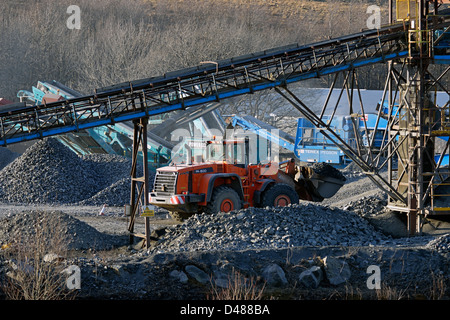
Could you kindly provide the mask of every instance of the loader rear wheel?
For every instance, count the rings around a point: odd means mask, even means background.
[[[262,202],[262,207],[275,207],[282,206],[280,207],[286,206],[290,204],[295,204],[299,202],[299,197],[295,190],[290,186],[286,184],[279,183],[274,185],[264,192]]]
[[[225,186],[220,186],[214,190],[212,196],[211,201],[207,204],[206,212],[211,214],[221,212],[229,212],[234,210],[238,210],[242,208],[241,200],[238,194],[233,188]]]

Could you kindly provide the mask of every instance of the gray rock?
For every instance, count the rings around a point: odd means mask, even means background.
[[[185,220],[183,224],[169,227],[167,236],[154,249],[166,252],[225,250],[229,251],[250,249],[269,248],[284,248],[300,246],[321,246],[342,245],[363,246],[371,244],[376,245],[381,243],[389,238],[366,223],[364,219],[354,213],[309,202],[303,202],[288,207],[278,208],[250,208],[224,214],[208,215],[203,214],[197,215]]]
[[[286,278],[284,270],[277,264],[270,264],[264,268],[262,272],[262,276],[266,281],[269,286],[279,287],[288,284],[288,282]]]
[[[216,279],[214,279],[214,282],[217,287],[226,289],[227,288],[228,288],[230,283],[228,279],[220,278]]]
[[[42,203],[62,204],[102,205],[106,203],[110,206],[122,206],[130,201],[130,179],[129,174],[132,161],[123,156],[104,154],[95,154],[83,156],[79,156],[54,138],[46,138],[37,142],[27,149],[23,154],[16,158],[0,171],[0,202],[9,203],[44,204]],[[138,172],[143,171],[139,165]],[[149,181],[153,181],[152,176]]]
[[[343,260],[332,257],[324,257],[324,268],[326,276],[331,285],[339,285],[346,282],[350,279],[351,273],[350,269],[347,263]]]
[[[85,250],[89,249],[98,250],[110,249],[115,246],[123,245],[126,237],[117,235],[113,235],[102,233],[90,225],[77,219],[74,217],[61,211],[44,211],[33,210],[29,211],[25,211],[0,219],[0,243],[11,243],[14,239],[21,238],[27,241],[33,241],[36,237],[36,231],[42,232],[37,236],[46,237],[49,251],[52,245],[52,240],[61,240],[64,245],[60,250],[66,249]],[[49,255],[46,259],[51,259],[53,255]],[[51,235],[56,237],[48,237]]]
[[[176,279],[182,283],[186,283],[188,282],[188,278],[186,274],[182,271],[174,270],[170,272],[169,276]]]
[[[217,270],[212,274],[214,275],[213,280],[215,285],[220,288],[229,288],[230,284],[232,280],[228,274],[224,272]]]
[[[122,275],[124,271],[124,269],[123,265],[119,264],[114,264],[110,266],[111,269],[115,271],[118,275]]]
[[[53,253],[48,253],[43,257],[43,261],[48,263],[55,262],[63,261],[64,259],[65,258],[57,254]]]
[[[206,284],[206,283],[210,282],[210,278],[207,273],[204,272],[204,271],[197,267],[193,265],[187,265],[185,268],[185,270],[189,276],[193,278],[197,281],[202,284]]]
[[[427,245],[427,247],[433,250],[440,252],[446,252],[450,251],[450,234],[447,234],[440,236],[430,241]]]

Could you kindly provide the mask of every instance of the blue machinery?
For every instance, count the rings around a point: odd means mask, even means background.
[[[230,123],[233,127],[238,126],[246,131],[250,131],[265,139],[278,145],[293,153],[300,161],[309,163],[322,162],[328,163],[337,166],[342,166],[352,162],[339,147],[332,141],[323,135],[321,130],[315,127],[307,118],[301,117],[297,119],[297,130],[295,138],[286,133],[259,120],[247,115],[239,116],[233,115],[228,117]],[[352,116],[336,116],[324,115],[322,118],[336,134],[348,144],[356,149],[356,136],[353,127]],[[386,120],[382,118],[375,131],[376,114],[367,114],[364,122],[362,119],[357,119],[358,131],[360,135],[366,124],[371,135],[373,131],[377,135],[375,139],[375,146],[379,148],[381,147],[384,132],[386,128]],[[363,135],[363,141],[364,145],[368,146],[369,141],[367,137]]]
[[[290,144],[288,148],[289,150],[293,149],[295,156],[301,161],[310,163],[321,162],[332,164],[336,166],[344,166],[351,162],[351,161],[340,148],[329,139],[317,128],[309,121],[305,118],[298,118],[297,131],[295,139],[295,144]],[[361,138],[360,144],[368,149],[371,138],[375,134],[372,147],[374,151],[379,150],[388,142],[386,134],[387,122],[385,118],[380,118],[377,124],[377,114],[366,114],[364,120],[358,117],[355,122],[351,116],[336,116],[324,115],[323,119],[335,133],[341,137],[347,144],[353,148],[357,148],[357,137]],[[443,158],[440,163],[441,167],[449,165],[449,154],[442,154]],[[441,154],[434,155],[436,164],[440,160]],[[449,137],[438,137],[446,142]],[[354,123],[356,124],[358,132],[354,132]],[[367,128],[368,134],[364,133]]]
[[[299,118],[298,121],[296,138],[294,151],[297,158],[302,161],[309,162],[324,162],[332,164],[343,165],[348,164],[352,160],[337,146],[310,122],[305,118]],[[383,140],[383,133],[385,132],[387,123],[382,117],[376,127],[377,114],[366,114],[365,119],[357,118],[356,120],[350,116],[338,116],[324,115],[322,119],[340,138],[353,148],[357,148],[357,140],[358,136],[362,137],[362,145],[369,147],[370,139],[375,133],[373,148],[381,148]],[[366,128],[368,131],[368,136],[363,132]],[[355,132],[354,127],[355,123],[358,132]]]
[[[296,158],[303,162],[311,163],[322,162],[328,163],[341,168],[351,162],[342,150],[329,139],[322,134],[322,130],[318,129],[309,121],[303,117],[298,118],[297,123],[297,129],[295,138],[286,133],[255,118],[247,115],[232,115],[227,117],[229,122],[233,128],[237,126],[241,127],[245,131],[250,131],[265,139],[278,145],[295,154]],[[377,125],[377,114],[371,113],[365,115],[365,120],[358,117],[355,122],[351,116],[345,116],[341,115],[337,116],[325,115],[322,118],[337,135],[353,148],[357,147],[356,140],[358,136],[361,137],[361,144],[367,148],[370,142],[370,138],[375,134],[373,145],[374,150],[381,149],[383,145],[387,143],[385,135],[387,126],[387,122],[385,118],[380,118]],[[449,164],[449,157],[446,153],[440,165],[445,166]],[[434,156],[437,163],[441,155],[438,154]],[[357,126],[358,133],[354,131],[354,122]],[[449,137],[440,137],[445,141]],[[364,134],[366,129],[368,130],[368,135]]]
[[[434,116],[440,111],[433,105],[432,92],[437,88],[449,94],[445,81],[449,71],[450,55],[448,44],[450,20],[450,12],[441,9],[441,4],[437,1],[418,0],[416,10],[409,11],[410,1],[396,0],[397,22],[393,23],[393,1],[389,0],[389,25],[376,30],[368,30],[355,34],[306,45],[292,45],[167,73],[162,76],[122,83],[112,86],[97,89],[94,94],[31,106],[9,106],[0,110],[0,146],[130,121],[134,123],[133,146],[132,190],[140,195],[132,194],[131,209],[133,218],[138,206],[135,200],[144,195],[144,204],[148,204],[148,177],[145,172],[142,178],[136,178],[135,163],[139,149],[147,150],[147,126],[150,117],[178,110],[183,110],[237,96],[269,89],[273,89],[300,112],[350,159],[363,169],[373,182],[388,194],[390,209],[408,213],[408,229],[414,234],[426,215],[441,212],[450,212],[450,205],[438,208],[433,204],[434,191],[448,174],[436,171],[442,161],[434,162],[434,137],[450,135],[450,118],[444,112],[440,118]],[[326,101],[320,114],[315,113],[288,88],[292,83],[328,75],[335,75],[330,90],[330,94],[343,78],[343,91],[352,97],[359,94],[356,70],[378,63],[386,63],[389,68],[382,99],[382,106],[387,100],[390,111],[386,119],[386,138],[378,151],[373,152],[375,137],[365,129],[368,142],[366,147],[356,138],[356,148],[348,144],[330,128],[324,118],[325,114],[334,114]],[[351,105],[349,114],[359,113],[364,120],[366,113],[362,105]],[[383,165],[388,165],[389,178],[385,179],[378,173]],[[396,100],[399,104],[397,117],[391,113]],[[444,65],[437,71],[427,69],[431,64]],[[378,112],[375,128],[380,124],[381,112]],[[147,154],[143,153],[144,162],[148,163]],[[383,159],[379,156],[386,153],[388,158]],[[448,151],[448,142],[443,153]],[[448,103],[441,108],[449,108]],[[393,165],[398,159],[398,166]]]
[[[248,115],[244,115],[240,116],[236,115],[232,115],[228,117],[230,123],[233,128],[238,126],[246,131],[250,131],[258,135],[258,136],[276,144],[294,153],[294,138],[288,134],[253,117]]]

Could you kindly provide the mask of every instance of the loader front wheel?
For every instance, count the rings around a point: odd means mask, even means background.
[[[282,206],[280,207],[286,206],[291,204],[295,204],[299,202],[299,197],[295,190],[290,186],[286,184],[279,183],[274,185],[264,192],[262,202],[262,207],[277,207]]]
[[[234,210],[238,210],[242,208],[242,203],[240,198],[237,192],[233,188],[225,186],[220,186],[213,191],[212,197],[206,209],[206,212],[211,214],[221,212],[229,212]]]

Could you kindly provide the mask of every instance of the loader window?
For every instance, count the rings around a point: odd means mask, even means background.
[[[209,161],[221,161],[225,160],[229,163],[238,164],[245,164],[245,147],[242,142],[238,143],[228,142],[223,144],[221,143],[212,143],[207,146],[207,156]]]
[[[239,164],[245,164],[245,152],[244,145],[241,141],[241,143],[227,143],[226,146],[226,160],[228,163]]]
[[[222,161],[224,158],[224,154],[223,145],[221,144],[209,144],[207,147],[207,159],[210,161]]]

